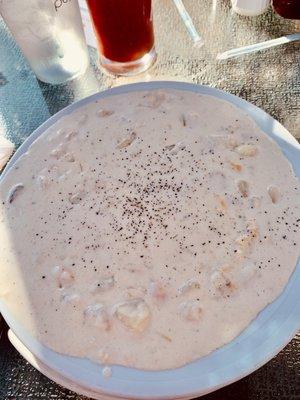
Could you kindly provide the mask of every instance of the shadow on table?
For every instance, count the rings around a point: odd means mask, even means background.
[[[1,35],[0,48],[0,125],[7,138],[14,142],[17,147],[39,126],[44,122],[52,115],[73,102],[95,93],[104,88],[109,87],[112,83],[112,77],[106,76],[96,67],[96,51],[90,47],[90,52],[91,64],[85,73],[81,76],[64,84],[56,85],[47,84],[40,81],[36,78],[13,38],[7,29],[3,21],[0,16],[0,31]]]
[[[112,79],[99,74],[97,74],[97,70],[91,64],[85,73],[81,76],[64,84],[56,85],[48,84],[40,81],[38,82],[40,89],[51,115],[56,113],[67,106],[77,101],[100,91],[107,87],[108,83],[107,80]]]
[[[3,22],[0,16],[0,29],[1,33],[0,50],[0,72],[1,76],[0,87],[0,125],[6,136],[18,147],[31,133],[36,128],[50,116],[47,105],[42,94],[37,81],[30,68],[26,62],[12,37],[5,27]]]

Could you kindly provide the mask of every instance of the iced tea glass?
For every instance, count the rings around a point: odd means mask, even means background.
[[[154,39],[151,0],[87,0],[87,2],[92,19],[95,33],[98,41],[99,57],[100,64],[109,72],[116,75],[133,75],[144,71],[152,65],[156,58],[156,54],[154,44]]]

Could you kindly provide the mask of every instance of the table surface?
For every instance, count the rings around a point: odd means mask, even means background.
[[[83,76],[64,85],[51,85],[39,82],[34,76],[2,21],[0,21],[0,133],[11,139],[18,146],[43,122],[51,115],[75,101],[101,90],[126,83],[154,80],[177,80],[204,84],[228,91],[245,99],[260,107],[282,123],[295,137],[300,138],[300,50],[299,42],[280,46],[258,53],[251,54],[225,61],[216,61],[216,54],[232,48],[270,39],[299,31],[296,21],[285,20],[275,15],[270,11],[260,16],[251,18],[239,16],[231,12],[229,1],[223,0],[185,0],[184,4],[191,15],[197,28],[204,38],[205,44],[202,48],[194,47],[182,22],[171,0],[153,0],[158,59],[154,67],[145,73],[131,78],[106,76],[97,66],[97,55],[95,49],[90,48],[91,66]],[[272,399],[291,400],[300,398],[300,335],[298,335],[278,356],[254,373],[238,382],[204,397],[208,400],[219,399],[267,400]],[[43,376],[26,362],[12,347],[4,333],[0,342],[0,400],[9,399],[31,399],[82,400],[85,398],[62,388]]]

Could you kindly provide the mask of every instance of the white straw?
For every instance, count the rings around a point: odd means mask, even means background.
[[[202,46],[204,42],[202,38],[199,34],[194,25],[192,20],[183,3],[182,0],[173,0],[174,3],[186,27],[194,43],[198,46]]]
[[[295,41],[300,40],[300,33],[297,33],[285,36],[279,38],[266,41],[247,46],[234,49],[227,51],[223,52],[225,53],[218,54],[216,58],[219,60],[223,60],[234,57],[254,52],[263,50],[279,45]]]
[[[217,1],[219,0],[212,0],[212,4],[210,18],[211,23],[214,23],[216,18],[217,5]]]

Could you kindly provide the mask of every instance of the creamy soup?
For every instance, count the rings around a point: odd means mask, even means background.
[[[299,182],[278,146],[262,132],[248,116],[230,104],[208,96],[173,90],[156,90],[112,96],[92,103],[63,118],[46,131],[15,164],[2,180],[0,186],[0,296],[12,313],[30,333],[45,345],[60,353],[87,358],[108,364],[118,364],[152,370],[178,367],[205,355],[229,342],[248,326],[261,310],[281,293],[295,267],[299,253]]]

